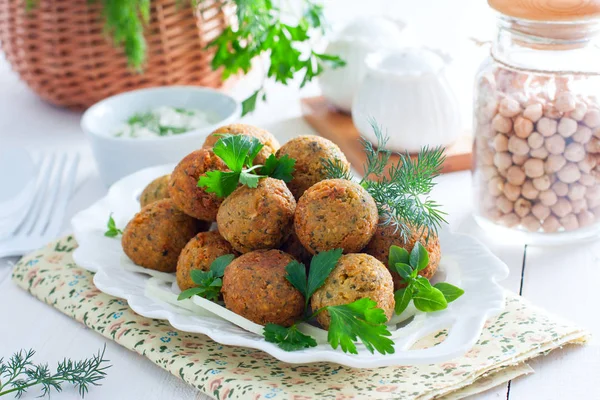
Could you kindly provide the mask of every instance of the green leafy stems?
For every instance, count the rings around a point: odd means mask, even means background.
[[[123,232],[121,229],[117,228],[116,224],[113,218],[111,213],[108,220],[107,225],[107,229],[105,233],[104,232],[104,236],[113,238],[123,234]]]
[[[287,182],[291,181],[294,168],[295,160],[286,155],[279,158],[272,154],[267,158],[264,165],[253,165],[254,160],[264,145],[256,138],[244,135],[225,134],[214,144],[213,151],[227,166],[232,171],[221,171],[217,170],[209,171],[198,180],[198,187],[204,187],[208,193],[214,193],[219,197],[227,197],[241,184],[256,189],[260,178],[269,176]]]
[[[414,302],[414,306],[419,310],[425,312],[432,312],[446,309],[449,303],[457,299],[464,294],[464,290],[445,282],[436,283],[433,287],[427,278],[419,275],[419,272],[425,269],[429,264],[429,257],[424,245],[423,247],[418,240],[410,253],[406,249],[394,245],[390,247],[389,258],[389,267],[398,273],[406,285],[405,287],[395,292],[395,313],[400,314],[407,308],[411,300]]]
[[[330,316],[330,324],[328,332],[328,341],[334,349],[341,347],[342,351],[357,354],[355,341],[359,339],[372,354],[376,350],[383,354],[394,353],[393,341],[389,339],[390,333],[386,326],[387,318],[383,310],[377,307],[377,303],[369,298],[363,298],[349,304],[322,307],[308,316],[310,299],[316,290],[322,286],[335,267],[342,254],[342,248],[319,253],[312,258],[308,277],[305,265],[297,261],[290,262],[286,267],[286,279],[297,289],[302,293],[305,299],[305,314],[303,319],[297,322],[290,327],[285,327],[274,324],[267,324],[264,329],[265,340],[276,344],[285,351],[293,351],[318,346],[314,338],[299,331],[297,323],[312,319],[322,312],[327,311]]]
[[[219,300],[222,283],[222,278],[227,267],[235,257],[233,254],[228,254],[216,258],[211,264],[209,271],[203,271],[194,269],[190,271],[190,276],[197,287],[191,288],[181,292],[178,297],[178,300],[184,300],[197,295],[217,303],[218,299]]]
[[[393,152],[386,149],[388,137],[374,120],[369,120],[377,140],[376,146],[366,140],[362,140],[363,147],[367,158],[360,183],[371,195],[376,202],[382,225],[393,225],[405,241],[415,232],[422,232],[427,238],[431,232],[436,234],[441,225],[446,222],[444,218],[446,212],[440,211],[440,205],[429,197],[431,191],[435,185],[434,180],[440,173],[445,159],[443,147],[429,148],[423,147],[416,157],[411,157],[410,153],[398,154],[398,161],[389,166]],[[324,161],[324,165],[328,178],[353,179],[342,163],[333,161]]]
[[[67,359],[59,362],[55,374],[51,373],[47,364],[33,364],[34,350],[22,350],[14,354],[7,360],[0,358],[0,396],[11,394],[21,397],[31,387],[41,385],[41,393],[39,397],[49,396],[52,389],[61,393],[63,383],[69,383],[76,387],[81,397],[88,393],[90,386],[99,386],[101,380],[105,378],[107,369],[112,366],[105,364],[109,361],[104,358],[105,352],[105,347],[91,358],[80,361],[74,361]]]

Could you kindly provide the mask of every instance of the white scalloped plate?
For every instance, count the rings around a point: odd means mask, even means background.
[[[260,349],[287,363],[332,362],[356,368],[370,368],[394,365],[407,365],[437,363],[463,355],[475,344],[487,319],[499,313],[504,307],[504,290],[497,282],[508,277],[508,268],[483,245],[473,237],[443,231],[440,235],[442,251],[441,271],[446,274],[444,280],[464,288],[465,294],[442,311],[423,315],[404,326],[395,339],[395,354],[370,354],[362,344],[357,345],[359,354],[354,355],[333,349],[326,343],[302,351],[286,352],[257,334],[249,332],[210,312],[201,310],[190,312],[190,307],[183,308],[147,296],[145,290],[150,276],[136,271],[134,266],[123,253],[119,239],[104,237],[108,215],[112,212],[118,227],[124,227],[129,219],[139,210],[138,196],[146,185],[155,178],[173,171],[173,165],[145,169],[122,179],[112,186],[107,196],[75,216],[71,221],[79,247],[74,253],[75,262],[80,266],[96,273],[93,281],[98,289],[110,295],[126,299],[135,312],[145,317],[168,320],[173,327],[182,331],[205,334],[215,341],[224,344]],[[448,337],[439,345],[425,349],[411,350],[412,345],[421,338],[442,328],[449,328]]]

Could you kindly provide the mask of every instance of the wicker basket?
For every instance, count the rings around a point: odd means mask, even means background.
[[[202,1],[202,18],[195,18],[193,7],[180,5],[177,0],[151,0],[151,20],[146,28],[147,60],[143,73],[137,73],[128,68],[126,57],[122,49],[114,47],[110,39],[103,31],[102,5],[100,1],[90,4],[89,0],[41,0],[34,10],[26,12],[24,0],[0,0],[0,42],[8,60],[19,75],[37,94],[50,103],[74,109],[83,109],[108,96],[137,88],[167,85],[198,85],[216,87],[223,85],[220,72],[211,70],[210,63],[214,52],[206,50],[206,45],[223,31],[227,19],[218,1]]]

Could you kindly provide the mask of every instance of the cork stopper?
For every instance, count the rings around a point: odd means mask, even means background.
[[[573,21],[600,18],[600,0],[487,0],[490,7],[503,14],[511,17],[535,21]]]

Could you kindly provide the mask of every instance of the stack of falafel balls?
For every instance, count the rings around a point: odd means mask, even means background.
[[[171,174],[154,180],[145,189],[139,198],[142,208],[126,226],[122,239],[123,250],[133,262],[143,267],[164,272],[175,272],[178,286],[182,291],[196,286],[189,275],[193,269],[208,271],[215,258],[233,253],[236,257],[225,269],[221,291],[226,308],[258,324],[264,325],[268,323],[290,326],[303,315],[305,301],[302,294],[287,281],[285,266],[295,259],[308,265],[313,254],[342,247],[344,253],[322,287],[316,291],[310,301],[312,309],[328,306],[347,304],[366,297],[376,301],[389,320],[394,310],[394,291],[402,287],[400,276],[387,268],[390,245],[397,245],[411,251],[418,239],[429,251],[430,263],[420,274],[428,278],[434,275],[440,260],[439,239],[430,233],[428,240],[419,232],[414,231],[409,240],[404,241],[396,227],[379,224],[378,208],[370,194],[358,183],[341,179],[327,179],[324,160],[336,161],[349,169],[350,165],[337,145],[319,136],[299,136],[281,146],[273,135],[265,130],[245,124],[232,124],[218,129],[209,136],[202,147],[183,158]],[[254,161],[255,165],[264,163],[271,154],[281,157],[286,155],[296,160],[292,179],[289,183],[269,177],[260,179],[257,188],[240,186],[224,200],[197,185],[199,178],[210,170],[228,171],[226,164],[211,150],[222,134],[239,134],[257,138],[264,146]],[[329,326],[329,315],[324,311],[317,316],[318,321],[326,330]],[[215,220],[217,229],[209,230]]]

